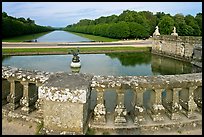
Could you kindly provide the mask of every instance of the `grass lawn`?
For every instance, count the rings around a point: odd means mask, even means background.
[[[28,48],[19,48],[21,49],[15,48],[11,48],[13,49],[2,49],[2,51],[3,55],[16,54],[21,54],[27,53],[34,54],[38,53],[38,54],[42,53],[55,54],[59,53],[60,54],[67,54],[71,52],[71,50],[76,50],[76,48]],[[148,51],[151,49],[147,47],[80,47],[80,53],[92,53],[115,52],[119,51],[117,52],[133,51],[133,52],[138,51]]]

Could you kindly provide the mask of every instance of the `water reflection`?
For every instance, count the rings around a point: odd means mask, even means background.
[[[192,65],[190,63],[184,62],[177,60],[169,58],[156,55],[153,55],[152,58],[151,62],[152,66],[152,71],[155,75],[158,74],[167,75],[180,74],[187,73],[191,73],[192,69]]]
[[[88,42],[92,41],[92,40],[82,37],[78,36],[68,32],[60,30],[60,32],[58,29],[57,31],[53,31],[47,34],[42,36],[37,39],[38,42],[81,42],[81,41],[85,42],[90,41]]]
[[[135,66],[137,64],[150,64],[151,60],[151,53],[149,52],[139,52],[137,53],[107,53],[106,55],[113,59],[116,58],[118,59],[123,66]]]
[[[12,57],[8,55],[2,55],[2,62],[5,60],[10,59]]]
[[[81,66],[80,70],[75,70],[81,73],[86,73],[96,75],[101,75],[126,76],[124,75],[135,76],[154,75],[158,75],[163,74],[161,75],[178,74],[191,73],[194,69],[190,63],[184,62],[161,56],[153,55],[147,52],[143,53],[122,53],[100,54],[80,54]],[[38,70],[52,72],[57,72],[61,71],[68,72],[72,72],[71,67],[70,69],[70,64],[72,60],[72,55],[35,55],[31,56],[2,56],[2,65],[11,66],[31,70]]]

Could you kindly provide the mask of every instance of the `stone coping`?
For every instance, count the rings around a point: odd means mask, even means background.
[[[190,74],[185,74],[171,75],[167,75],[147,76],[95,76],[93,77],[91,87],[96,88],[102,88],[102,89],[106,88],[110,88],[119,87],[120,88],[125,85],[130,87],[131,88],[138,88],[136,87],[147,89],[152,89],[169,88],[186,87],[197,86],[201,86],[202,84],[202,73],[194,73]]]

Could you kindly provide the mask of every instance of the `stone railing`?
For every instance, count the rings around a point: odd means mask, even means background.
[[[2,66],[2,105],[6,104],[8,103],[7,107],[8,106],[10,110],[14,110],[20,106],[22,107],[21,110],[22,113],[28,114],[36,108],[35,106],[38,106],[39,99],[38,98],[38,87],[44,83],[49,77],[50,73],[48,72],[43,72],[35,70],[33,71],[24,70],[12,67],[8,67]]]
[[[202,112],[202,73],[184,74],[180,75],[148,76],[126,76],[122,77],[106,76],[92,76],[87,74],[69,73],[62,72],[60,73],[52,73],[36,71],[30,71],[9,67],[2,66],[2,101],[3,105],[7,105],[11,111],[21,108],[22,113],[28,115],[32,112],[36,112],[41,115],[41,118],[44,123],[44,129],[47,134],[85,134],[89,126],[94,125],[106,125],[108,121],[108,117],[113,117],[112,122],[118,128],[128,126],[130,120],[136,126],[145,123],[146,119],[144,115],[148,114],[151,118],[155,122],[164,120],[163,115],[164,113],[168,115],[171,120],[180,119],[180,113],[182,113],[188,118],[192,118],[196,117],[195,112]],[[107,90],[112,90],[115,94],[116,100],[110,99],[108,100],[104,97]],[[130,105],[129,109],[125,103],[126,94],[130,89],[131,96],[128,100]],[[145,95],[148,91],[149,95],[149,99],[145,99]],[[113,111],[107,109],[111,104],[113,107]],[[97,100],[94,105],[91,100]],[[92,96],[95,91],[96,95],[95,98]],[[110,100],[114,102],[112,105]],[[36,109],[38,111],[32,111]]]
[[[148,113],[151,117],[153,121],[163,121],[162,113],[166,113],[171,120],[179,119],[179,112],[183,112],[188,118],[194,117],[194,111],[201,110],[200,107],[202,107],[202,73],[195,73],[193,74],[172,75],[160,76],[134,76],[118,77],[108,76],[110,77],[95,76],[93,77],[91,86],[94,88],[97,93],[97,99],[93,115],[93,124],[106,124],[107,111],[105,103],[104,94],[107,89],[111,89],[115,90],[116,94],[116,104],[114,107],[114,121],[115,125],[127,125],[127,114],[133,114],[133,123],[137,125],[145,121],[144,117],[144,113]],[[127,110],[124,103],[126,98],[124,98],[126,90],[124,89],[132,89],[133,94],[133,100],[129,99],[133,107],[133,108],[129,113]],[[144,93],[149,91],[150,95],[150,100],[145,100],[145,102],[149,102],[149,106],[145,108],[144,101]],[[163,92],[167,92],[165,96],[161,96]]]
[[[191,61],[195,62],[195,66],[197,63],[201,68],[202,66],[202,37],[186,36],[179,36],[165,35],[161,35],[159,36],[154,36],[153,38],[152,49],[152,53],[160,54],[171,57],[184,60],[191,62]]]

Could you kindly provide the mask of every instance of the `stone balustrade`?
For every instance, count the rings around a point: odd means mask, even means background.
[[[121,127],[128,126],[130,120],[136,127],[146,122],[146,118],[145,115],[149,115],[153,122],[159,122],[164,120],[164,114],[168,116],[170,120],[177,120],[181,118],[180,114],[184,114],[187,118],[192,119],[196,117],[195,112],[202,113],[202,73],[198,73],[175,75],[142,76],[93,76],[86,74],[64,73],[53,73],[37,71],[28,71],[16,68],[2,66],[2,105],[8,105],[11,111],[16,110],[19,106],[24,114],[28,115],[36,109],[44,122],[44,128],[48,134],[52,132],[64,134],[72,133],[73,134],[85,134],[88,126],[93,125],[106,125],[108,121],[108,115],[112,113],[113,117],[112,121],[116,127]],[[109,112],[107,110],[108,106],[108,102],[105,98],[106,91],[110,89],[116,93],[116,98],[113,112]],[[129,109],[125,103],[126,97],[127,89],[131,91],[132,95],[132,99],[128,99],[132,109]],[[92,112],[90,108],[92,91],[96,91],[96,104],[95,104]],[[149,92],[149,98],[145,100],[145,94]]]
[[[14,111],[16,109],[20,106],[22,106],[21,111],[22,109],[22,113],[24,113],[28,114],[36,108],[35,105],[38,101],[38,87],[44,83],[49,77],[50,73],[48,72],[43,72],[35,70],[33,71],[24,70],[13,67],[9,67],[2,66],[2,105],[4,105],[8,103],[9,108]]]
[[[122,126],[127,125],[127,113],[133,114],[132,120],[136,126],[145,122],[144,113],[147,113],[151,117],[153,121],[164,121],[163,115],[166,114],[172,120],[177,120],[180,118],[179,113],[186,115],[186,117],[191,118],[195,117],[194,112],[197,111],[201,111],[202,105],[202,73],[195,73],[193,74],[172,75],[168,75],[162,76],[163,75],[155,76],[126,76],[122,77],[104,76],[93,76],[91,87],[96,90],[97,94],[97,101],[94,110],[93,116],[94,120],[93,124],[105,124],[107,115],[106,106],[104,103],[106,101],[103,97],[107,89],[114,89],[117,95],[116,98],[117,105],[116,103],[115,109],[114,122],[116,126]],[[132,104],[134,108],[132,113],[127,111],[126,107],[124,103],[124,96],[126,91],[123,89],[128,89],[132,89],[134,97],[133,96]],[[149,101],[150,105],[146,108],[144,105],[144,92],[148,91],[150,92],[150,100],[145,100],[145,101]],[[166,94],[165,96],[161,95],[164,93]]]

